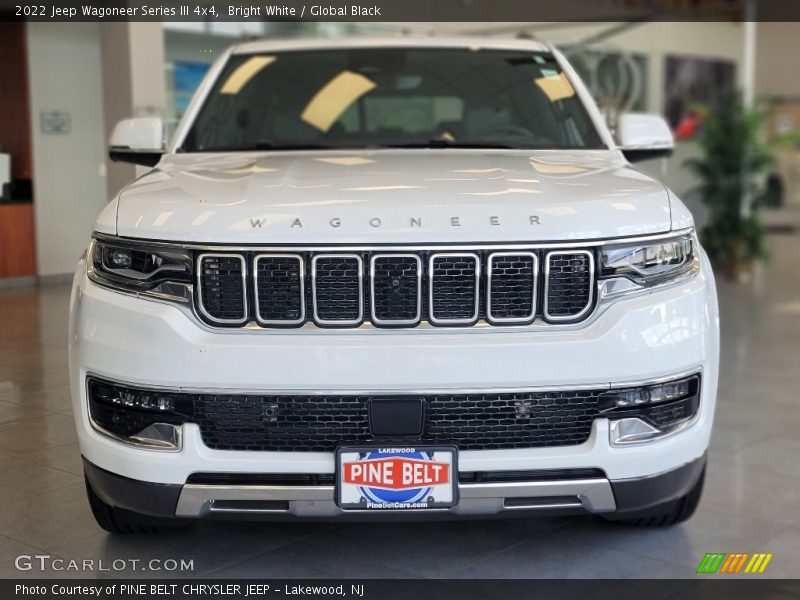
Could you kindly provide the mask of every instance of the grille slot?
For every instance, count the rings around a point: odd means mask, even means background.
[[[479,309],[480,258],[474,253],[437,253],[431,255],[429,261],[429,310],[431,322],[438,324],[472,324],[478,319]]]
[[[255,280],[256,316],[260,324],[301,324],[305,318],[305,297],[304,262],[302,256],[287,254],[282,255],[259,255],[254,260]]]
[[[245,284],[246,271],[244,257],[237,254],[202,254],[198,259],[198,301],[200,310],[208,319],[220,324],[243,324],[247,319],[247,300]]]
[[[371,257],[370,284],[372,320],[377,324],[396,325],[409,325],[418,323],[421,317],[421,300],[422,263],[420,257],[413,254],[391,255],[376,254]]]
[[[312,287],[314,319],[317,323],[327,325],[355,325],[362,322],[364,311],[363,264],[361,256],[353,254],[325,254],[312,257]]]
[[[527,323],[534,319],[536,311],[536,288],[538,268],[538,258],[534,252],[499,252],[489,255],[487,270],[487,318],[494,323]]]
[[[304,395],[300,396],[220,395],[202,395],[197,398],[193,419],[199,425],[204,443],[211,448],[223,450],[331,452],[340,443],[354,443],[375,441],[369,429],[368,407],[371,396]],[[576,445],[585,442],[590,436],[593,419],[599,415],[599,400],[604,390],[458,395],[436,395],[425,397],[425,428],[417,443],[452,443],[462,450],[517,448]]]
[[[594,257],[590,251],[568,251],[548,252],[546,259],[545,272],[544,313],[545,318],[550,321],[565,321],[576,320],[586,314],[592,305],[594,283]]]

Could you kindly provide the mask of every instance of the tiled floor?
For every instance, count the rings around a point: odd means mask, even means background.
[[[720,396],[705,494],[697,515],[683,526],[657,530],[624,529],[593,518],[453,522],[426,524],[361,524],[355,525],[206,523],[190,530],[157,537],[116,538],[103,533],[93,522],[85,500],[80,460],[68,399],[66,345],[68,291],[67,287],[0,291],[0,552],[0,577],[76,576],[69,572],[16,571],[12,559],[21,554],[44,554],[71,559],[102,559],[107,568],[114,559],[193,558],[194,576],[327,577],[690,577],[705,552],[761,551],[775,553],[766,575],[774,577],[796,577],[800,563],[800,312],[800,236],[771,236],[772,261],[747,284],[719,282],[723,332]],[[139,565],[121,573],[103,572],[99,575],[160,575]]]

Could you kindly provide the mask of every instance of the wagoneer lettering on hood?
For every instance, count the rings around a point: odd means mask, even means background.
[[[428,150],[381,150],[361,152],[293,152],[234,155],[175,155],[124,191],[119,200],[117,227],[120,236],[167,240],[244,243],[348,243],[577,240],[668,232],[671,224],[669,197],[663,185],[635,170],[615,151],[489,151],[432,149]]]

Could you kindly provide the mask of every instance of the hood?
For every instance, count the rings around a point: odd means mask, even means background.
[[[164,240],[244,244],[393,243],[482,242],[525,242],[592,239],[667,232],[671,226],[669,197],[663,185],[630,167],[617,151],[529,151],[432,149],[424,150],[324,151],[167,155],[156,168],[124,189],[118,199],[117,232],[120,236]]]

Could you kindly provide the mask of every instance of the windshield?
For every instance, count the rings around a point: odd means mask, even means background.
[[[558,149],[585,149],[605,147],[574,88],[551,53],[465,49],[371,48],[236,55],[231,57],[203,105],[180,150],[186,152],[240,151],[270,149],[417,147],[476,147]]]

